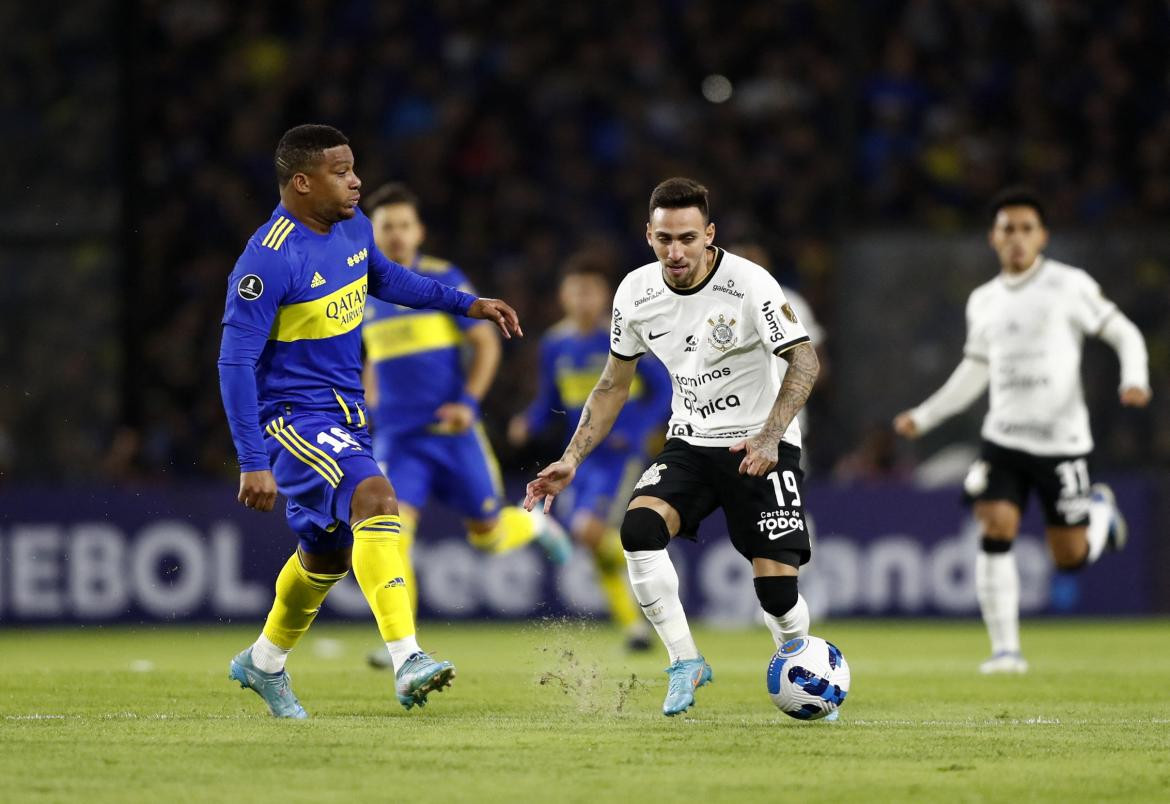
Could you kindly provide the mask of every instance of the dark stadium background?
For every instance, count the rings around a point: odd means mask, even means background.
[[[1145,610],[1170,610],[1170,553],[1164,545],[1170,452],[1170,64],[1170,16],[1164,3],[898,1],[850,2],[476,2],[167,2],[95,1],[0,7],[0,128],[6,159],[0,186],[0,533],[16,525],[19,500],[45,501],[47,518],[104,494],[176,500],[219,487],[230,503],[237,470],[214,373],[226,276],[246,239],[277,201],[271,154],[281,132],[299,122],[328,122],[350,135],[366,190],[390,179],[407,181],[421,196],[430,234],[425,250],[458,262],[482,291],[516,306],[529,337],[510,343],[484,414],[506,471],[518,478],[557,452],[556,433],[518,453],[500,438],[509,416],[531,396],[538,334],[554,322],[556,275],[565,256],[586,246],[608,252],[618,274],[652,259],[642,237],[648,191],[663,177],[684,173],[709,184],[719,243],[759,242],[779,279],[807,296],[827,333],[825,375],[810,404],[811,481],[845,496],[850,485],[907,489],[915,480],[954,479],[954,466],[921,470],[922,462],[953,442],[976,443],[980,407],[914,446],[893,441],[888,420],[940,384],[960,358],[966,294],[997,270],[985,240],[984,203],[1004,183],[1030,183],[1049,201],[1054,256],[1087,268],[1147,336],[1154,401],[1144,412],[1118,406],[1116,358],[1098,343],[1087,348],[1085,374],[1100,471],[1137,482],[1148,496]]]

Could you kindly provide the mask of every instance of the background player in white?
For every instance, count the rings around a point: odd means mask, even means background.
[[[713,246],[715,228],[708,216],[707,189],[691,179],[673,178],[663,182],[652,192],[646,238],[658,259],[627,274],[615,296],[610,338],[611,355],[582,412],[578,428],[560,460],[543,469],[527,487],[526,508],[543,499],[546,511],[572,480],[581,461],[606,437],[628,395],[637,359],[649,350],[665,364],[673,379],[672,415],[666,444],[639,481],[620,528],[633,594],[665,645],[671,661],[664,715],[677,715],[694,704],[694,690],[711,680],[711,669],[696,647],[679,596],[679,578],[665,548],[674,535],[694,537],[700,522],[717,508],[723,508],[732,545],[752,563],[756,591],[776,643],[808,633],[808,608],[797,589],[798,568],[809,559],[810,546],[802,508],[799,428],[794,419],[807,399],[817,375],[818,361],[807,335],[774,279],[762,267]],[[782,381],[778,357],[788,363]]]
[[[984,538],[976,562],[976,591],[990,638],[993,656],[981,665],[982,673],[1027,672],[1019,641],[1019,577],[1011,548],[1030,489],[1035,488],[1045,509],[1047,544],[1058,568],[1073,571],[1097,560],[1104,548],[1121,549],[1126,539],[1125,525],[1108,486],[1089,483],[1088,460],[1093,446],[1080,375],[1083,337],[1099,336],[1118,353],[1121,365],[1120,398],[1122,405],[1144,407],[1150,400],[1146,347],[1140,332],[1102,293],[1096,282],[1085,272],[1043,256],[1048,237],[1042,203],[1026,189],[1008,189],[992,201],[989,240],[1000,261],[1001,273],[971,293],[967,306],[967,338],[962,362],[944,385],[922,404],[895,417],[894,428],[901,435],[914,439],[972,404],[990,384],[990,408],[982,426],[983,450],[964,483]]]

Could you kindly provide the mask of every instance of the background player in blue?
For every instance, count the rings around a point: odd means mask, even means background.
[[[276,148],[275,162],[281,200],[268,221],[250,238],[229,279],[219,366],[222,398],[241,466],[239,501],[248,507],[271,512],[278,489],[287,499],[287,518],[300,543],[277,578],[275,599],[260,637],[230,662],[229,677],[259,694],[275,717],[308,717],[290,688],[285,658],[311,624],[328,591],[352,569],[394,661],[398,701],[408,709],[449,684],[456,671],[450,662],[437,662],[419,648],[397,542],[400,526],[394,489],[372,460],[361,380],[360,327],[367,293],[394,302],[496,321],[506,336],[521,334],[514,310],[499,300],[480,299],[411,272],[385,258],[375,246],[370,222],[358,208],[360,183],[346,136],[330,126],[302,125],[287,131]]]
[[[558,565],[568,560],[572,550],[566,534],[550,516],[503,504],[503,488],[497,461],[479,419],[479,402],[489,390],[499,364],[501,349],[495,329],[490,322],[477,321],[434,310],[420,310],[372,299],[367,303],[362,330],[367,362],[366,389],[371,405],[375,459],[397,489],[401,521],[400,548],[408,588],[417,611],[417,596],[411,552],[420,511],[432,497],[461,513],[472,546],[495,555],[513,550],[536,540]],[[449,262],[418,252],[426,235],[415,194],[402,184],[388,184],[375,191],[366,201],[378,248],[400,264],[445,285],[471,293],[471,287],[461,271]],[[388,653],[381,649],[369,655],[374,666],[389,665]]]
[[[617,528],[634,484],[646,463],[648,438],[661,434],[670,415],[671,381],[663,365],[654,358],[641,360],[630,389],[629,402],[621,411],[611,432],[577,473],[573,487],[558,500],[557,513],[569,526],[573,537],[593,553],[598,579],[615,622],[625,631],[630,649],[646,649],[650,647],[648,626],[639,613],[628,586],[624,556]],[[549,425],[556,412],[566,428],[566,438],[575,431],[588,395],[599,379],[609,357],[609,313],[612,296],[608,267],[601,256],[581,252],[567,261],[558,296],[566,317],[542,337],[538,396],[524,413],[513,418],[509,428],[509,440],[518,446]]]

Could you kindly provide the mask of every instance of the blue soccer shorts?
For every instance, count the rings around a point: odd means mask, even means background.
[[[379,465],[393,484],[399,501],[421,510],[432,497],[457,512],[465,519],[488,520],[495,518],[502,503],[503,486],[497,461],[481,425],[477,423],[471,430],[455,434],[440,434],[424,431],[401,433],[378,432],[374,438],[374,454]]]
[[[595,451],[579,466],[571,484],[557,499],[555,512],[561,521],[569,524],[582,512],[615,526],[619,525],[634,485],[645,466],[645,458],[640,451],[622,450],[610,450],[603,446]]]
[[[367,429],[349,424],[323,412],[311,411],[280,416],[265,425],[265,444],[278,489],[287,499],[286,515],[290,526],[299,537],[301,549],[309,553],[327,553],[352,545],[353,537],[349,527],[351,499],[357,486],[365,479],[382,474],[373,457],[371,439]]]

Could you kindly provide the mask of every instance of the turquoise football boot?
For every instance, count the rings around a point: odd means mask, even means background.
[[[531,512],[534,519],[537,532],[535,539],[536,543],[545,551],[551,563],[557,566],[562,566],[568,563],[572,555],[572,542],[567,532],[551,515],[546,515],[539,509]]]
[[[240,683],[240,687],[251,689],[263,699],[273,716],[278,718],[305,719],[309,716],[291,689],[289,674],[285,670],[278,673],[267,673],[259,669],[253,664],[250,646],[234,657],[229,666],[229,678]]]
[[[426,653],[421,651],[410,656],[396,673],[396,689],[398,701],[408,710],[417,704],[420,708],[426,705],[428,693],[439,692],[450,685],[457,671],[450,661],[436,661]]]
[[[710,682],[713,678],[712,669],[701,655],[698,659],[677,661],[665,670],[669,679],[668,691],[663,706],[663,714],[669,717],[682,713],[695,704],[694,690]]]

